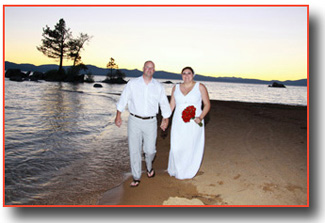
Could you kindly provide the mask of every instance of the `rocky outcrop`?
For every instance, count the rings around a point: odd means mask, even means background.
[[[65,79],[64,78],[64,82],[72,82],[83,83],[84,81],[84,77],[85,75],[83,74],[81,75],[67,75]]]
[[[286,88],[285,85],[281,84],[282,83],[273,82],[272,85],[267,86],[269,87],[273,87],[282,88]]]
[[[104,87],[100,84],[94,84],[93,87],[97,88],[101,88]]]
[[[29,77],[31,81],[33,81],[44,80],[45,76],[43,72],[40,72],[36,71],[32,73]]]
[[[25,81],[29,81],[27,80],[34,81],[43,80],[47,81],[60,82],[72,82],[83,83],[85,78],[85,74],[79,75],[74,75],[62,73],[60,73],[56,70],[52,70],[48,71],[45,73],[36,71],[34,72],[29,71],[26,73],[23,72],[19,69],[8,69],[5,73],[5,77],[12,81],[20,81],[18,82]]]
[[[25,80],[28,79],[28,75],[30,74],[22,72],[20,69],[8,69],[5,73],[5,77],[12,81],[16,81],[20,82]]]
[[[5,77],[12,81],[20,81],[18,82],[27,81],[37,81],[42,80],[52,82],[65,82],[82,83],[86,82],[87,83],[94,83],[93,77],[88,77],[88,75],[82,74],[81,75],[77,74],[66,73],[65,71],[59,73],[58,70],[50,70],[44,73],[43,72],[33,71],[35,72],[28,71],[27,73],[23,72],[19,69],[8,69],[5,73]],[[101,83],[118,84],[126,84],[127,82],[121,77],[117,77],[119,78],[113,78],[109,79],[107,78]]]
[[[168,84],[173,84],[173,82],[171,81],[165,81],[161,83]]]
[[[102,81],[103,83],[116,84],[125,84],[128,82],[126,81],[122,78],[115,78],[107,79],[109,78],[105,79],[106,80]]]

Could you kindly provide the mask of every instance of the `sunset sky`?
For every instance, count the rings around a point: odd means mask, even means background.
[[[41,43],[43,29],[47,24],[52,30],[61,17],[65,20],[67,26],[76,37],[81,31],[93,37],[80,56],[84,64],[90,64],[104,68],[112,56],[120,68],[142,70],[144,61],[153,60],[156,64],[156,70],[161,70],[178,73],[186,66],[191,66],[199,74],[208,76],[253,78],[265,80],[294,80],[307,78],[307,7],[142,7],[11,7],[7,6],[4,11],[5,17],[5,60],[17,63],[29,63],[37,65],[46,64],[59,64],[56,60],[48,58],[36,49]],[[64,65],[71,65],[72,61],[64,61]]]

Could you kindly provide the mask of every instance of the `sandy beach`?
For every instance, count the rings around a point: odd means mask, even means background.
[[[119,205],[123,206],[142,205],[158,206],[191,205],[217,206],[242,205],[298,205],[304,206],[308,205],[307,166],[307,107],[248,103],[216,101],[211,101],[211,110],[206,119],[206,128],[205,151],[201,167],[198,173],[192,180],[179,180],[169,176],[166,172],[170,145],[170,126],[165,133],[158,129],[157,150],[157,155],[153,165],[156,172],[155,178],[147,178],[144,166],[140,185],[136,188],[129,187],[132,178],[127,179],[121,186],[104,194],[98,201],[98,205]]]

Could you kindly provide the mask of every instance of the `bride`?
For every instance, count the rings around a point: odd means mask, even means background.
[[[171,96],[170,105],[172,111],[175,109],[172,122],[171,133],[171,142],[170,140],[171,147],[169,155],[168,168],[167,170],[170,176],[174,176],[178,179],[189,179],[194,177],[200,168],[204,150],[205,137],[204,126],[204,118],[210,110],[210,102],[207,88],[202,84],[194,81],[194,70],[190,67],[184,67],[181,74],[183,81],[181,84],[177,84],[173,87]],[[203,110],[202,107],[202,101],[203,103]]]

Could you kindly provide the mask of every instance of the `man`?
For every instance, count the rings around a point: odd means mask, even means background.
[[[117,104],[117,111],[115,121],[116,126],[120,127],[122,123],[121,115],[127,104],[130,114],[128,121],[128,141],[129,147],[131,168],[133,179],[133,181],[130,186],[135,187],[139,185],[140,181],[142,168],[141,165],[142,143],[143,145],[143,150],[145,154],[145,158],[147,171],[147,175],[149,178],[154,177],[155,173],[154,169],[152,167],[152,162],[155,156],[156,152],[157,124],[157,120],[156,116],[160,105],[160,107],[163,118],[160,128],[164,131],[167,128],[171,111],[165,92],[163,85],[154,79],[152,78],[155,71],[155,65],[151,60],[144,63],[143,71],[143,75],[137,78],[130,80],[125,87]]]

